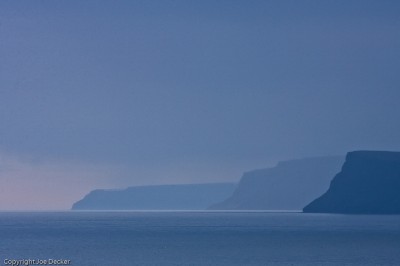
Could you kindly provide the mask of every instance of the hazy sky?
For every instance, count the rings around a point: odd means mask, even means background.
[[[0,209],[27,209],[66,208],[92,188],[146,184],[237,181],[243,171],[270,165],[278,160],[320,155],[338,155],[358,149],[400,150],[400,1],[390,1],[125,1],[48,1],[0,1]]]

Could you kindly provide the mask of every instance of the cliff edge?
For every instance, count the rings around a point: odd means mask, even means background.
[[[333,179],[327,192],[304,207],[303,212],[310,213],[332,213],[355,214],[400,214],[400,152],[374,151],[355,151],[347,154],[346,159],[341,171]]]
[[[72,210],[204,210],[210,205],[226,198],[232,193],[235,188],[235,183],[210,183],[206,184],[197,184],[165,185],[143,186],[131,187],[120,190],[102,190],[100,189],[92,191],[79,201],[73,204]]]
[[[209,209],[214,210],[281,210],[300,211],[304,206],[327,190],[334,174],[338,173],[344,161],[344,156],[327,156],[323,157],[316,157],[292,160],[279,162],[275,167],[251,171],[244,174],[232,196],[217,204],[212,205]]]

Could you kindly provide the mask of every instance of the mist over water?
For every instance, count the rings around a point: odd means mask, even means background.
[[[10,262],[8,259],[70,259],[71,265],[273,265],[336,266],[400,265],[400,215],[323,215],[324,214],[241,212],[12,212],[18,210],[66,210],[86,195],[99,195],[107,204],[110,193],[127,208],[172,208],[155,188],[137,194],[139,186],[172,184],[239,183],[237,191],[197,208],[218,205],[220,209],[300,209],[328,189],[328,184],[339,170],[327,171],[324,181],[311,194],[308,189],[322,180],[319,161],[303,168],[284,168],[292,164],[286,160],[346,154],[351,150],[400,151],[400,1],[361,0],[335,1],[254,0],[255,1],[0,1],[0,265]],[[328,207],[342,204],[350,213],[359,210],[371,214],[371,206],[382,213],[382,202],[399,213],[400,170],[398,160],[393,172],[384,164],[362,163],[348,175],[339,175],[339,184],[344,184],[332,194],[338,201],[327,201]],[[194,198],[196,194],[209,200],[210,192],[185,192]],[[177,199],[179,206],[189,204],[189,197]],[[359,181],[340,183],[340,176]]]

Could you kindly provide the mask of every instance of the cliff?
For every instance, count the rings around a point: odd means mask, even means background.
[[[333,179],[327,192],[306,206],[302,211],[310,213],[333,213],[356,214],[400,214],[400,152],[366,151],[355,151],[347,154],[346,159],[341,171]]]
[[[209,209],[214,210],[301,210],[305,205],[328,189],[329,183],[334,175],[339,171],[344,159],[342,156],[331,156],[327,157],[318,157],[279,162],[276,167],[251,171],[244,174],[232,196],[220,203],[212,205]]]
[[[81,200],[72,205],[72,210],[204,210],[210,205],[226,198],[231,195],[235,187],[234,183],[211,183],[209,184],[170,185],[128,187],[123,190],[94,190],[87,195]]]

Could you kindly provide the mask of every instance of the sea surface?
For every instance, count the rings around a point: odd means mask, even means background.
[[[249,212],[42,212],[2,212],[0,216],[0,265],[23,259],[40,260],[70,260],[70,265],[193,265],[355,265],[400,265],[400,216],[335,215],[291,213]]]

